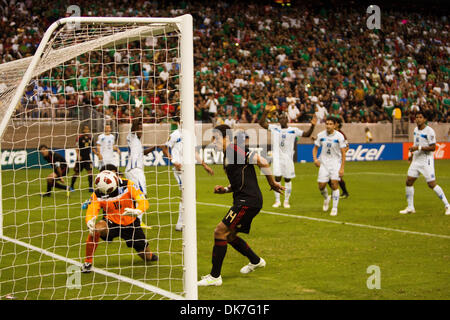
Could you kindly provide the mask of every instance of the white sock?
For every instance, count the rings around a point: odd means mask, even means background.
[[[275,200],[276,202],[280,202],[280,193],[274,191],[275,196]]]
[[[340,196],[340,190],[338,189],[334,190],[333,189],[332,194],[333,203],[332,206],[333,208],[337,209]]]
[[[449,203],[442,189],[439,185],[436,185],[433,189],[433,190],[442,201],[447,209],[448,205],[449,207]]]
[[[328,198],[328,190],[326,186],[324,189],[320,190],[321,193],[325,200],[326,199]]]
[[[291,181],[289,182],[285,182],[285,189],[286,187],[285,194],[285,202],[288,202],[291,194],[292,188],[292,183]]]
[[[406,196],[408,207],[409,208],[414,209],[414,187],[412,186],[406,186],[405,191],[406,189]]]
[[[183,222],[182,219],[182,202],[180,202],[179,205],[179,212],[177,224],[179,226],[181,226]]]

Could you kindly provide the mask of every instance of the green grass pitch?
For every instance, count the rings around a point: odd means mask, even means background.
[[[247,275],[240,274],[239,269],[249,261],[229,246],[222,270],[223,285],[219,287],[199,287],[199,299],[299,300],[304,299],[448,299],[450,295],[450,216],[445,216],[443,204],[420,176],[415,185],[415,214],[401,215],[397,212],[406,207],[405,182],[408,165],[407,161],[347,162],[345,177],[350,197],[339,201],[339,216],[333,217],[322,211],[322,198],[317,188],[317,169],[311,163],[297,164],[290,209],[272,208],[274,197],[263,175],[258,178],[264,197],[264,210],[254,219],[250,235],[241,234],[254,251],[266,260],[267,266]],[[36,195],[28,197],[46,187],[44,181],[38,182],[39,170],[19,171],[14,174],[10,171],[2,172],[3,189],[4,235],[33,245],[78,262],[83,262],[87,232],[80,204],[90,196],[87,191],[75,191],[68,200],[64,192],[58,190],[52,198],[41,199]],[[173,231],[177,216],[179,191],[171,173],[158,168],[158,176],[153,171],[146,174],[152,211],[144,219],[154,228],[146,231],[150,244],[160,256],[159,263],[146,265],[118,238],[110,244],[100,243],[96,253],[95,266],[109,271],[175,292],[181,291],[181,233]],[[18,299],[137,299],[160,298],[136,286],[96,273],[81,276],[81,288],[67,289],[67,268],[70,264],[50,257],[7,241],[0,241],[0,298],[10,293]],[[197,167],[197,223],[198,269],[199,277],[210,272],[214,229],[232,203],[232,194],[218,195],[211,193],[216,184],[226,185],[228,182],[221,166],[214,166],[215,176],[211,178],[201,167]],[[440,160],[435,162],[437,182],[450,199],[450,160]],[[380,289],[369,289],[367,285],[372,274],[366,271],[371,266],[379,267]],[[44,170],[40,174],[43,179],[49,171]],[[86,178],[82,177],[82,186],[86,188]],[[14,177],[15,185],[8,185]]]

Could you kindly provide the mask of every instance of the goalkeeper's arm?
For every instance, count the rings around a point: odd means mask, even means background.
[[[133,216],[137,217],[144,213],[149,207],[149,203],[144,194],[140,189],[136,187],[133,182],[130,181],[128,186],[131,191],[131,195],[133,199],[136,203],[136,208],[125,208],[124,213],[124,215]]]
[[[90,233],[94,233],[95,231],[96,219],[99,213],[100,209],[100,205],[97,200],[95,193],[91,195],[90,203],[91,204],[89,204],[86,212],[86,216],[85,220]]]
[[[143,212],[145,212],[149,207],[149,203],[144,194],[139,190],[138,193],[139,194],[133,195],[133,199],[135,200],[137,205],[136,208]]]
[[[124,209],[124,213],[122,214],[129,216],[136,217],[140,216],[148,209],[149,205],[148,201],[145,198],[142,193],[142,195],[138,196],[139,197],[134,200],[138,203],[137,204],[136,208],[130,208],[128,207]],[[144,199],[138,200],[138,199],[142,197]]]

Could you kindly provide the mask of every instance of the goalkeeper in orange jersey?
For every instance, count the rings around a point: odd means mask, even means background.
[[[135,249],[139,257],[146,261],[158,261],[158,256],[150,251],[145,235],[140,224],[140,220],[136,218],[149,208],[149,204],[141,190],[130,180],[119,178],[115,172],[106,170],[99,173],[95,180],[95,190],[90,199],[90,203],[87,209],[85,221],[89,230],[89,235],[86,241],[86,256],[85,261],[81,268],[81,272],[86,273],[91,271],[94,253],[97,247],[100,238],[105,241],[112,241],[114,238],[119,237],[125,240],[127,246]],[[103,218],[99,220],[98,217],[101,209],[103,212]]]

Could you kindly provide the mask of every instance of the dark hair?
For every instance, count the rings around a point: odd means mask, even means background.
[[[427,115],[425,111],[426,110],[424,110],[421,108],[420,107],[418,111],[416,111],[415,115],[418,116],[416,115],[420,114],[426,119],[427,119]]]
[[[339,122],[338,121],[336,117],[330,115],[330,117],[329,115],[326,119],[326,121],[333,121],[335,124]]]
[[[223,124],[221,125],[219,125],[214,128],[215,131],[219,131],[221,134],[223,139],[224,138],[225,138],[227,135],[230,140],[232,139],[232,131],[230,126]]]
[[[105,165],[100,168],[100,172],[106,170],[112,171],[118,173],[118,169],[115,165],[111,164],[107,164]]]
[[[41,144],[38,149],[40,151],[45,148],[46,149],[48,149],[47,145],[43,144]]]

